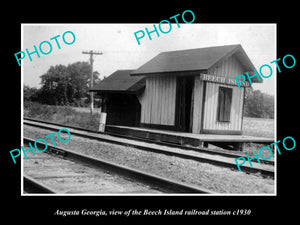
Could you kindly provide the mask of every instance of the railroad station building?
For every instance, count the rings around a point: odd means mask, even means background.
[[[118,70],[90,90],[101,94],[103,101],[103,111],[107,113],[107,125],[114,125],[153,128],[164,130],[169,130],[200,134],[224,134],[235,135],[242,134],[242,128],[245,88],[251,85],[246,81],[240,90],[237,85],[234,77],[245,73],[254,74],[254,66],[241,45],[220,46],[174,51],[162,52],[135,70]],[[260,82],[255,76],[251,83]]]

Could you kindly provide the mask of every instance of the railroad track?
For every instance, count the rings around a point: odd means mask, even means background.
[[[109,171],[109,173],[117,174],[119,176],[125,177],[131,181],[137,182],[141,184],[148,185],[150,189],[157,190],[162,193],[196,193],[213,194],[214,192],[201,187],[189,185],[166,178],[134,169],[96,158],[88,156],[69,150],[52,146],[48,144],[48,148],[46,152],[42,154],[49,153],[64,159],[65,160],[75,162],[78,164],[82,164],[102,171]],[[25,174],[24,179],[24,191],[31,193],[56,193],[58,192],[34,178],[32,178]],[[24,143],[33,142],[36,140],[28,138],[24,138]],[[38,147],[45,148],[45,143],[37,143]],[[36,156],[32,156],[32,159],[38,160]],[[39,176],[41,177],[47,176],[47,174],[43,174]],[[70,169],[70,164],[65,166]],[[57,162],[53,164],[57,165]]]
[[[139,140],[141,139],[128,140],[128,136],[115,135],[99,132],[92,131],[82,128],[54,123],[33,119],[28,118],[24,118],[24,124],[50,130],[58,131],[61,127],[68,128],[72,134],[87,138],[94,139],[110,143],[121,145],[129,146],[143,150],[149,151],[172,156],[208,163],[219,166],[231,168],[237,170],[236,164],[234,160],[236,158],[244,155],[233,153],[228,153],[224,151],[214,150],[210,150],[203,148],[197,148],[193,147],[181,146],[176,145],[167,143],[156,142],[152,140]],[[264,176],[274,178],[274,167],[269,165],[265,166],[257,163],[253,167],[246,165],[241,165],[242,171],[250,173],[259,173]],[[191,150],[189,151],[176,151],[172,149],[178,149]],[[261,162],[265,162],[267,164],[268,161],[262,159]],[[192,151],[198,154],[191,153],[191,151]],[[145,144],[146,141],[149,144]]]
[[[27,175],[23,175],[24,187],[24,191],[27,193],[38,193],[53,194],[57,193],[57,191],[50,187],[40,182],[32,177]]]
[[[79,127],[67,125],[41,120],[25,117],[24,118],[24,124],[36,126],[42,128],[47,128],[47,125],[53,125],[68,128],[74,129],[74,130],[87,132],[91,134],[102,134],[117,137],[134,140],[150,143],[166,146],[176,148],[178,148],[191,151],[207,153],[208,154],[215,155],[219,155],[232,158],[242,157],[246,155],[244,155],[230,150],[210,149],[198,147],[179,145],[178,144],[161,141],[146,138],[129,136],[124,135],[110,132],[106,132],[94,131]],[[270,160],[266,160],[260,159],[260,162],[264,164],[274,165],[274,161]],[[31,123],[29,121],[40,123],[40,125]],[[42,124],[46,124],[46,126],[41,125]],[[116,142],[117,144],[120,142]],[[49,129],[51,129],[50,126]],[[80,135],[80,133],[77,134]],[[53,129],[56,130],[58,129]]]

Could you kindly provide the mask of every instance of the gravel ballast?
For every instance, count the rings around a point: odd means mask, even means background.
[[[25,174],[30,176],[55,190],[59,195],[64,193],[69,194],[88,193],[101,194],[112,193],[116,194],[139,193],[152,193],[156,194],[161,192],[141,183],[133,181],[109,172],[109,171],[94,168],[84,164],[79,164],[71,160],[65,160],[59,157],[48,154],[40,154],[37,156],[30,155],[26,160],[24,158],[24,170]],[[26,149],[30,147],[27,145]]]
[[[72,135],[70,141],[66,143],[63,143],[58,140],[57,135],[53,135],[56,144],[60,147],[70,149],[88,155],[137,169],[164,177],[191,184],[196,186],[200,186],[219,193],[252,194],[274,194],[275,190],[275,183],[273,178],[265,178],[258,174],[249,174],[235,170],[187,159],[183,159],[178,157],[165,155],[141,150],[130,147],[122,146],[79,137],[75,135]],[[24,125],[24,136],[34,139],[43,138],[53,132],[49,130],[32,127],[33,126]],[[50,137],[45,139],[50,143],[51,143]],[[62,139],[65,136],[61,133]]]

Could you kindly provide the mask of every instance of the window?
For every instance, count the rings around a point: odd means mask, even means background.
[[[232,101],[232,88],[220,87],[219,87],[218,106],[218,121],[221,122],[230,122],[231,103]]]

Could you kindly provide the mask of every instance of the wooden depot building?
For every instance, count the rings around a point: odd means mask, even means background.
[[[103,98],[103,111],[107,113],[107,125],[114,125],[155,128],[165,130],[172,130],[200,134],[242,134],[243,113],[245,90],[246,86],[250,86],[249,82],[245,82],[240,90],[237,85],[234,77],[245,73],[254,74],[254,66],[240,44],[175,51],[162,52],[135,70],[118,70],[90,90],[100,93]],[[254,77],[251,82],[259,82]]]

